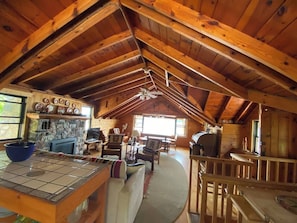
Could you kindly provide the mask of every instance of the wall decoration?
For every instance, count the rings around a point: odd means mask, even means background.
[[[49,113],[53,113],[54,111],[54,106],[49,104],[46,106],[46,112]]]
[[[34,107],[34,109],[36,112],[40,112],[43,111],[44,107],[44,104],[40,103],[36,103]]]
[[[60,104],[64,105],[65,104],[65,100],[62,98],[60,98],[59,101]]]
[[[80,110],[77,108],[74,109],[74,114],[78,115],[79,113],[80,115]]]
[[[66,110],[66,113],[71,114],[73,113],[73,109],[70,107],[69,106]]]
[[[58,106],[57,109],[57,114],[64,114],[65,112],[65,107]]]
[[[53,98],[53,104],[58,104],[59,101],[58,98]]]
[[[48,98],[43,98],[43,102],[47,104],[51,103],[50,102]]]

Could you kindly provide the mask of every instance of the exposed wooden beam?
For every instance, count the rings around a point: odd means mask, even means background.
[[[77,52],[70,55],[66,58],[63,60],[59,60],[54,63],[47,66],[43,65],[32,71],[26,73],[19,78],[14,81],[17,82],[25,82],[30,80],[41,76],[70,65],[77,62],[83,58],[91,55],[95,53],[103,50],[116,44],[126,41],[130,38],[132,37],[129,31],[124,31],[124,32],[116,34],[101,41],[93,44],[84,49],[80,50]],[[61,83],[60,79],[58,82]]]
[[[230,92],[230,93],[239,97],[245,98],[247,97],[247,93],[246,89],[229,79],[226,79],[226,77],[201,63],[187,56],[183,53],[177,50],[170,46],[165,44],[158,39],[141,30],[136,28],[135,33],[136,38],[157,50],[161,53],[167,56],[196,73],[196,74],[201,76]]]
[[[272,107],[289,112],[297,114],[297,101],[292,99],[278,96],[267,94],[253,90],[248,90],[249,98],[252,101],[268,106]]]
[[[247,101],[245,101],[239,110],[234,116],[233,119],[235,123],[236,123],[240,122],[245,115],[248,111],[249,109],[253,104],[253,102]]]
[[[225,96],[223,102],[220,106],[220,108],[216,115],[216,119],[218,123],[220,121],[222,116],[224,112],[226,107],[227,107],[231,100],[231,97],[229,96]]]
[[[139,74],[134,74],[129,76],[124,79],[119,80],[115,82],[104,84],[100,86],[95,87],[97,88],[87,90],[78,94],[71,95],[75,98],[84,99],[88,100],[89,99],[96,100],[103,97],[106,97],[105,94],[109,95],[108,91],[109,92],[113,92],[117,93],[117,91],[120,91],[127,88],[132,89],[137,87],[134,86],[140,86],[146,84],[144,81],[146,77],[141,73],[137,73]]]
[[[2,56],[0,60],[0,72],[3,72],[8,66],[12,64],[19,59],[29,51],[46,39],[50,35],[52,34],[62,27],[89,8],[98,2],[98,0],[78,0],[72,4],[62,11],[52,19],[50,20],[24,40],[18,44],[15,48],[5,55]]]
[[[220,93],[229,95],[233,95],[228,91],[223,88],[202,77],[193,78],[189,75],[183,72],[177,68],[170,64],[164,61],[157,57],[152,53],[145,49],[142,50],[142,55],[148,60],[152,63],[164,70],[167,70],[174,76],[184,83],[192,87],[193,87],[208,91],[214,91]],[[150,66],[149,64],[148,62],[148,66]]]
[[[196,107],[196,109],[205,115],[205,117],[207,117],[210,119],[215,120],[210,114],[203,110],[201,106],[197,101],[194,96],[190,95],[187,92],[185,95],[185,89],[182,89],[182,92],[179,88],[173,87],[177,90],[176,91],[172,89],[172,84],[171,87],[172,92],[175,92],[175,98],[176,96],[176,99],[178,94],[181,98],[182,97],[187,100],[190,105]],[[149,66],[159,78],[165,79],[163,75],[162,74],[162,70],[154,65],[147,64],[149,65]],[[188,88],[188,86],[184,86],[187,88]]]
[[[115,58],[109,60],[91,67],[87,68],[76,73],[70,74],[57,80],[52,83],[49,83],[46,87],[45,85],[44,90],[53,89],[57,88],[64,85],[68,84],[68,83],[77,81],[86,77],[86,76],[91,77],[93,74],[100,73],[102,70],[114,67],[115,66],[125,62],[132,59],[139,57],[139,52],[136,50],[128,53]]]
[[[203,111],[200,110],[184,98],[172,92],[172,89],[166,87],[166,86],[164,83],[164,81],[159,80],[155,78],[155,82],[158,83],[158,88],[162,89],[163,94],[164,93],[166,92],[166,95],[171,98],[177,102],[178,102],[179,106],[181,106],[195,114],[203,120],[208,123],[214,125],[216,125],[216,123],[204,114],[203,115]]]
[[[143,87],[144,84],[149,84],[152,82],[144,82],[143,79],[141,80],[135,80],[135,81],[128,84],[123,85],[119,85],[116,83],[111,84],[114,85],[118,85],[115,87],[110,88],[112,89],[100,89],[99,87],[98,91],[92,91],[95,93],[90,96],[85,98],[83,97],[85,100],[92,101],[97,101],[104,98],[109,97],[113,95],[121,94],[121,93],[136,89],[140,89],[138,88]],[[137,94],[136,92],[135,94]]]
[[[79,84],[68,88],[63,91],[65,91],[64,93],[68,92],[72,92],[72,94],[82,92],[91,88],[102,85],[103,84],[114,81],[121,78],[128,76],[131,74],[133,74],[142,71],[143,67],[143,64],[139,64],[134,66],[133,66],[111,74],[101,77],[93,79],[90,81],[85,82],[83,83],[79,83]]]
[[[121,3],[130,9],[142,15],[183,36],[184,36],[194,42],[202,45],[207,48],[211,50],[248,69],[254,71],[261,76],[270,81],[276,84],[290,92],[297,95],[297,87],[295,82],[283,79],[276,71],[241,53],[240,53],[229,47],[220,43],[217,41],[199,32],[199,30],[194,30],[161,14],[146,6],[131,0],[122,0]],[[253,1],[249,4],[249,8],[246,10],[246,16],[249,15],[251,9],[255,6],[258,1]],[[241,27],[246,19],[242,21],[239,21],[238,25]]]
[[[23,57],[22,61],[15,65],[8,71],[2,73],[0,80],[0,89],[4,87],[10,83],[35,65],[41,62],[45,58],[75,38],[106,17],[114,12],[119,9],[119,5],[117,1],[111,0],[103,6],[96,9],[80,20],[76,23],[68,26],[60,34],[55,36],[47,41],[41,42],[38,48],[37,52],[32,53],[31,55],[25,58],[23,53],[21,56],[15,55],[19,58]],[[46,30],[40,29],[37,33],[45,38],[54,32],[50,26]],[[65,19],[64,10],[63,15],[59,14],[55,21],[59,24],[61,23],[61,19]],[[28,41],[40,37],[35,33],[29,37]],[[6,61],[4,57],[5,64],[10,64],[13,62],[12,59],[6,59]],[[73,13],[73,10],[75,13],[75,7],[66,8]],[[26,41],[24,48],[28,45]],[[32,41],[37,45],[38,45],[36,41]],[[67,15],[70,16],[68,11]],[[2,66],[4,69],[5,65]],[[63,21],[63,25],[65,25]],[[28,52],[28,50],[25,51]]]
[[[203,34],[208,37],[241,53],[273,69],[282,74],[286,77],[296,82],[297,82],[297,76],[296,78],[297,68],[296,66],[297,60],[278,50],[269,45],[262,42],[237,30],[211,18],[201,14],[177,2],[173,1],[159,0],[136,0],[136,1],[148,6],[168,17],[185,25],[190,28]]]

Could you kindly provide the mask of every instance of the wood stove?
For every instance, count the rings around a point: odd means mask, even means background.
[[[218,136],[219,135],[210,133],[203,131],[201,132],[199,132],[192,135],[192,141],[189,142],[190,146],[190,154],[193,155],[200,155],[213,157],[217,157],[218,155],[219,149]]]

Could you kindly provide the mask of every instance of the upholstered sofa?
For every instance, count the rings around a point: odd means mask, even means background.
[[[143,197],[143,193],[145,170],[145,165],[127,166],[126,162],[122,160],[118,160],[113,162],[111,166],[111,177],[108,184],[108,189],[106,211],[106,223],[133,223],[140,206],[142,202]]]

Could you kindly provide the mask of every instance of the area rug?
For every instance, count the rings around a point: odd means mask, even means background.
[[[145,192],[143,201],[135,219],[134,223],[171,223],[175,221],[179,216],[182,212],[186,204],[188,193],[188,181],[185,170],[180,163],[166,154],[162,154],[160,158],[160,165],[156,164],[154,172],[150,172],[151,164],[148,162],[146,162],[146,173],[145,186],[144,190]]]

